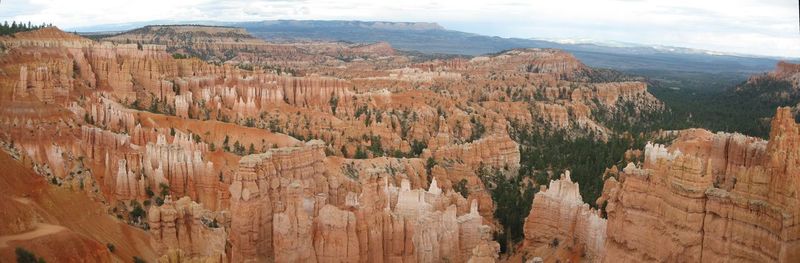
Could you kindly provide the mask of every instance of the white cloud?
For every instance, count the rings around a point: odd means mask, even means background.
[[[209,0],[107,0],[103,1],[83,0],[4,0],[0,5],[0,19],[53,23],[65,28],[102,24],[160,20],[206,20],[239,21],[275,19],[328,19],[351,20],[414,21],[438,22],[449,28],[484,34],[511,37],[564,38],[590,38],[600,40],[612,40],[650,44],[683,46],[729,52],[800,57],[800,29],[798,25],[798,3],[793,0],[603,0],[504,0],[482,1],[448,0],[433,1],[427,0],[381,1],[349,0],[327,1],[295,0],[260,1],[232,0],[225,1]]]

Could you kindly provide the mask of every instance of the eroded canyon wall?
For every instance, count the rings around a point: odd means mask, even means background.
[[[230,189],[232,196],[231,214],[232,220],[231,228],[232,262],[255,262],[270,259],[280,262],[385,262],[408,261],[425,262],[444,261],[465,261],[470,258],[478,245],[495,242],[490,239],[491,227],[482,223],[483,219],[478,213],[477,201],[472,202],[467,213],[458,213],[458,206],[466,206],[466,199],[451,191],[443,192],[433,182],[428,190],[413,189],[406,175],[389,171],[379,163],[371,164],[375,168],[364,170],[337,171],[331,170],[322,150],[324,146],[321,141],[311,141],[300,147],[279,149],[243,158]],[[408,163],[406,168],[399,167],[390,169],[418,169],[423,170],[421,166]],[[347,167],[360,164],[343,164]]]
[[[581,210],[570,208],[581,205],[588,210],[587,204],[569,205],[575,194],[561,194],[559,200],[548,196],[565,192],[565,179],[553,181],[550,189],[536,195],[534,206],[526,223],[526,241],[529,256],[539,256],[551,260],[568,258],[577,254],[585,260],[611,262],[795,262],[800,260],[800,237],[798,197],[800,174],[798,167],[800,131],[789,108],[779,108],[771,123],[772,130],[768,141],[737,134],[717,133],[694,129],[681,131],[679,136],[669,147],[658,144],[646,144],[643,164],[629,163],[622,171],[606,180],[603,193],[597,202],[607,215],[607,220],[599,219],[606,236],[587,238],[574,214],[582,215]],[[563,240],[566,235],[566,240],[576,240],[566,244],[547,240]],[[584,214],[592,217],[601,212],[592,211]]]

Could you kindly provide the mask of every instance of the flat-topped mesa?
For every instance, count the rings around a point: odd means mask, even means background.
[[[103,41],[110,41],[118,43],[135,43],[139,42],[172,46],[173,45],[193,43],[220,44],[230,42],[234,42],[244,44],[263,43],[263,41],[256,39],[252,36],[243,28],[212,26],[188,25],[157,25],[153,26],[147,26],[104,38]]]
[[[259,38],[253,37],[243,28],[191,25],[163,25],[159,26],[148,26],[104,38],[102,40],[121,44],[130,43],[156,44],[165,46],[167,51],[174,54],[182,54],[183,56],[176,55],[177,59],[184,56],[195,57],[208,61],[221,62],[228,62],[236,64],[255,64],[286,65],[303,64],[316,57],[312,54],[307,54],[295,45],[277,44],[269,43]]]
[[[571,79],[575,77],[579,77],[592,71],[568,52],[552,49],[548,49],[528,48],[529,49],[517,49],[504,52],[494,56],[482,56],[471,59],[470,62],[475,68],[479,66],[485,69],[506,70],[510,70],[522,72],[553,75],[560,79]]]
[[[232,35],[238,37],[247,37],[252,38],[244,28],[232,27],[198,25],[155,25],[151,26],[147,26],[140,29],[135,29],[128,32],[129,33],[157,32],[167,30],[171,30],[177,33],[202,33],[214,36],[219,35]]]
[[[601,261],[605,253],[604,247],[606,232],[606,220],[600,217],[599,212],[590,208],[588,204],[583,203],[579,190],[579,185],[571,181],[570,172],[566,171],[559,179],[551,181],[548,187],[542,186],[542,190],[535,195],[530,213],[525,222],[524,228],[525,242],[523,246],[528,255],[552,259],[557,258],[558,251],[564,249],[573,254],[584,254],[589,261]]]

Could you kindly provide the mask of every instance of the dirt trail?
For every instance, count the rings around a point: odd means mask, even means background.
[[[8,242],[20,240],[28,240],[52,234],[57,233],[63,230],[66,230],[66,228],[58,225],[44,224],[37,224],[36,230],[29,231],[24,233],[13,235],[8,235],[0,236],[0,248],[8,247]]]

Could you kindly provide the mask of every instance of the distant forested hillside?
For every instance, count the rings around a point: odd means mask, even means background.
[[[317,40],[357,42],[373,42],[386,41],[396,48],[403,50],[412,50],[427,53],[478,55],[516,48],[533,47],[562,49],[570,52],[589,66],[625,70],[635,69],[708,72],[744,72],[751,73],[768,71],[773,68],[777,60],[768,58],[760,58],[724,55],[711,55],[683,48],[676,48],[676,52],[644,46],[628,47],[611,47],[592,44],[564,44],[547,41],[517,38],[505,38],[488,36],[446,29],[435,24],[423,23],[366,22],[356,21],[316,21],[278,20],[274,21],[231,23],[229,25],[245,28],[254,35],[270,41],[284,41]]]
[[[770,95],[791,90],[791,84],[784,80],[766,78],[753,82],[746,82],[748,76],[738,73],[725,73],[669,72],[637,71],[633,74],[649,76],[649,91],[667,105],[673,112],[677,120],[671,124],[672,128],[688,128],[692,127],[703,128],[715,131],[738,132],[743,134],[765,138],[769,136],[769,121],[778,106],[796,106],[800,100],[797,95],[784,97]]]

